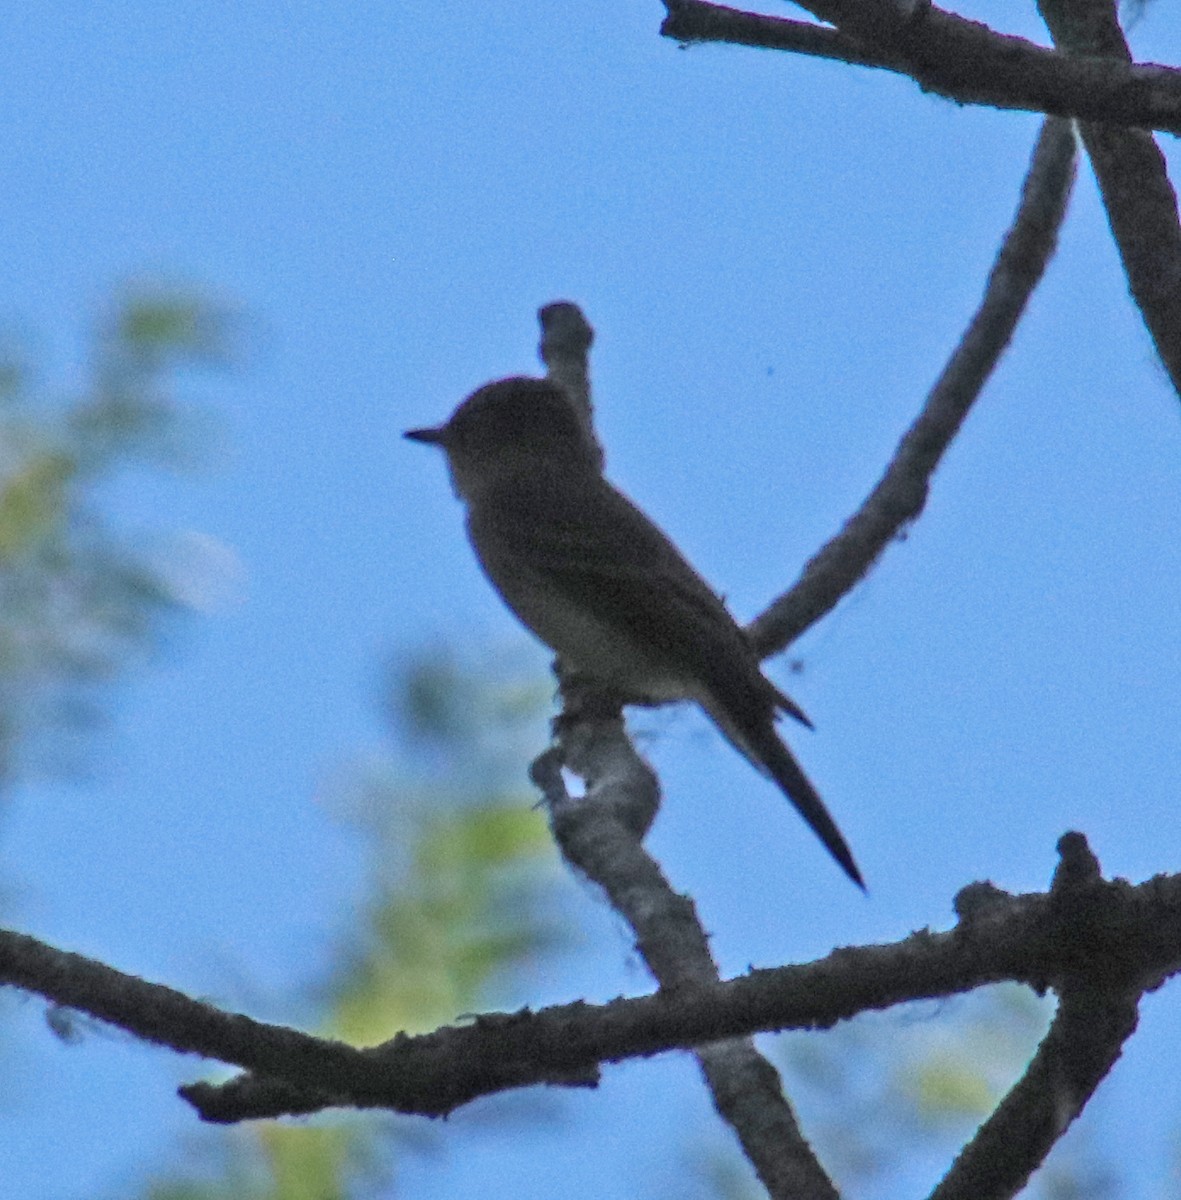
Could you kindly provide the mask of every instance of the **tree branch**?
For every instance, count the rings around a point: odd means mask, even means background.
[[[991,271],[981,303],[918,416],[901,441],[882,478],[844,528],[810,559],[796,583],[748,626],[748,632],[763,657],[779,652],[830,610],[865,575],[887,545],[923,511],[931,477],[1010,340],[1027,303],[1053,253],[1070,194],[1075,168],[1074,136],[1068,122],[1051,117],[1044,122],[1023,187],[1020,205]]]
[[[1037,112],[1181,134],[1181,71],[1174,68],[1091,57],[1071,57],[934,7],[917,4],[909,17],[888,5],[863,6],[844,0],[802,0],[800,5],[837,28],[755,14],[700,0],[663,0],[668,13],[660,33],[683,43],[718,42],[790,51],[894,72],[912,77],[922,89],[959,103]],[[867,8],[877,16],[866,20]]]
[[[687,987],[718,984],[719,975],[691,898],[675,894],[655,860],[643,849],[642,838],[656,810],[659,786],[653,771],[639,758],[626,735],[618,711],[602,711],[598,694],[563,680],[563,714],[556,723],[559,745],[535,762],[533,774],[546,799],[555,838],[566,861],[603,889],[613,909],[629,923],[637,938],[637,948],[664,994],[673,995]],[[700,1046],[695,1053],[719,1115],[731,1126],[770,1197],[788,1200],[802,1196],[836,1200],[836,1191],[800,1131],[776,1069],[746,1037],[731,1037]],[[571,799],[563,784],[558,762],[585,779],[586,798]]]
[[[18,934],[0,931],[0,980],[107,1021],[145,1040],[224,1061],[258,1073],[223,1085],[195,1084],[181,1091],[207,1120],[232,1121],[344,1105],[440,1116],[477,1097],[533,1084],[592,1085],[597,1065],[776,1030],[826,1028],[853,1015],[910,1001],[952,996],[980,986],[1012,980],[1078,997],[1077,1014],[1097,996],[1116,997],[1091,1043],[1072,1041],[1079,1058],[1068,1070],[1075,1082],[1102,1077],[1097,1065],[1107,1056],[1130,1000],[1181,970],[1181,876],[1159,877],[1137,886],[1095,877],[1071,888],[1056,884],[1049,894],[1011,896],[983,884],[965,889],[957,900],[959,923],[947,933],[920,932],[892,945],[840,949],[815,963],[754,971],[728,982],[689,982],[653,995],[596,1006],[577,1002],[540,1011],[483,1015],[471,1023],[360,1050],[201,1004],[181,994]],[[1060,845],[1066,863],[1070,846],[1086,846],[1080,835],[1068,835]],[[690,902],[674,896],[676,910]]]
[[[542,333],[538,354],[547,368],[547,377],[564,388],[573,401],[598,452],[599,466],[603,465],[604,453],[594,428],[589,371],[589,350],[593,343],[594,331],[578,305],[567,301],[555,301],[542,306],[537,313]]]
[[[1176,195],[1168,177],[1165,160],[1151,133],[1088,121],[1081,126],[1081,135],[1091,160],[1131,292],[1176,391],[1181,395],[1181,225],[1178,220]],[[1112,0],[1039,0],[1038,8],[1056,42],[1067,54],[1111,56],[1107,61],[1126,66],[1131,56]]]
[[[619,701],[588,682],[569,675],[556,665],[564,707],[555,724],[556,746],[534,762],[532,774],[545,799],[555,840],[567,862],[602,888],[613,908],[630,924],[636,935],[638,950],[663,990],[718,981],[719,975],[691,899],[676,894],[641,842],[659,806],[659,781],[626,736]],[[773,1200],[792,1200],[804,1195],[820,1200],[836,1200],[835,1189],[802,1135],[773,1065],[761,1055],[749,1038],[730,1038],[699,1047],[695,1054],[718,1113],[735,1132],[746,1156]],[[587,359],[591,338],[590,325],[575,304],[563,303],[544,306],[539,313],[542,327],[541,356],[553,378],[568,388],[590,423],[592,410]],[[585,782],[586,797],[572,800],[564,786],[561,765],[578,774]]]
[[[1078,1115],[1120,1055],[1123,1045],[1137,1027],[1139,1000],[1144,983],[1078,978],[1062,983],[1056,1017],[1025,1072],[977,1132],[931,1195],[931,1200],[1007,1200],[1019,1192]],[[1068,835],[1061,842],[1062,860],[1051,894],[1065,904],[1073,894],[1085,908],[1087,890],[1100,879],[1098,864],[1081,837]]]

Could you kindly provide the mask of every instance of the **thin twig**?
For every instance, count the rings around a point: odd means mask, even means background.
[[[555,301],[542,306],[537,313],[542,334],[538,353],[547,368],[547,377],[562,387],[573,400],[598,451],[599,465],[603,466],[604,454],[594,429],[589,370],[589,351],[594,339],[594,331],[578,305],[567,301]]]

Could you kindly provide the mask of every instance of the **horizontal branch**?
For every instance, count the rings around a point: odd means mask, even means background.
[[[721,984],[687,984],[675,991],[596,1006],[577,1002],[543,1010],[479,1016],[472,1023],[361,1050],[209,1007],[177,992],[12,932],[0,932],[0,980],[116,1025],[145,1040],[240,1066],[255,1074],[222,1086],[199,1084],[181,1090],[206,1120],[231,1121],[344,1105],[440,1116],[479,1096],[533,1084],[592,1085],[599,1065],[765,1031],[826,1028],[861,1012],[958,993],[1011,979],[1038,988],[1077,986],[1150,989],[1181,968],[1181,875],[1135,885],[1097,879],[1069,889],[1014,897],[982,884],[964,890],[957,901],[960,923],[947,933],[920,932],[892,945],[841,949],[812,964],[759,970]]]
[[[664,0],[668,14],[660,33],[683,43],[718,42],[784,50],[908,75],[924,90],[959,103],[1022,110],[1181,134],[1181,71],[1163,65],[1122,62],[1106,58],[1067,55],[1014,36],[1001,34],[982,24],[932,6],[917,4],[910,18],[899,15],[903,5],[854,5],[845,0],[804,0],[803,6],[840,29],[751,13],[700,0]],[[876,15],[873,23],[853,19],[869,11]]]

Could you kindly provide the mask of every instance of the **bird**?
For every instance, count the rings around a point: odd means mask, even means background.
[[[696,702],[722,734],[757,770],[777,785],[851,880],[864,890],[864,881],[847,843],[816,790],[775,728],[776,715],[783,713],[812,728],[806,714],[763,673],[755,649],[722,600],[653,521],[604,477],[601,452],[586,415],[560,386],[547,379],[514,376],[487,383],[465,398],[442,425],[405,431],[406,439],[439,447],[445,454],[454,490],[466,507],[467,535],[484,574],[520,622],[555,653],[565,669],[597,681],[631,703]]]

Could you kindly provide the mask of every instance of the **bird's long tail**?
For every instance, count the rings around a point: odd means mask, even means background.
[[[699,701],[713,722],[732,744],[763,774],[772,778],[852,881],[864,891],[864,881],[845,840],[818,793],[776,731],[770,711],[743,721],[743,728],[738,728],[732,716],[721,711],[713,697]]]
[[[764,767],[853,882],[864,891],[865,884],[846,841],[816,790],[791,753],[779,738],[772,727],[767,735],[755,749]]]

